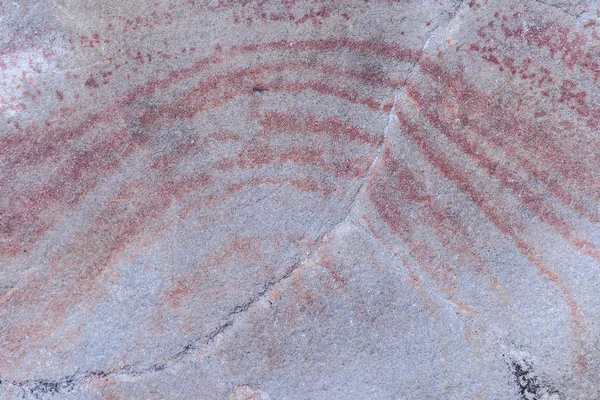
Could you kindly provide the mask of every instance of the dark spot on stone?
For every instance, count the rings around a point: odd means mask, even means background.
[[[44,395],[57,395],[67,393],[71,391],[75,388],[75,381],[73,377],[67,377],[56,381],[42,380],[31,381],[29,384],[23,386],[28,389],[32,396],[37,399],[40,399],[44,397]]]
[[[549,383],[540,378],[533,369],[530,361],[521,359],[521,360],[514,359],[510,362],[513,375],[518,386],[519,392],[524,400],[540,400],[544,399],[553,400],[564,400],[564,396]]]

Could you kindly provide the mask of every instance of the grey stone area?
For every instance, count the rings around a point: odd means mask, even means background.
[[[517,0],[302,0],[119,0],[0,0],[0,399],[263,399],[414,399],[600,400],[600,88],[600,43],[597,1]]]

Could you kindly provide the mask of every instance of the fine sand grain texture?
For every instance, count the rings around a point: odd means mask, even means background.
[[[595,0],[0,0],[0,399],[87,400],[161,399],[239,400],[600,400],[600,11]]]

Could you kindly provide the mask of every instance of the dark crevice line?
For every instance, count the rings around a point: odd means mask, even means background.
[[[218,326],[205,336],[191,340],[177,353],[162,363],[155,363],[146,368],[136,369],[131,366],[127,366],[117,370],[107,371],[93,371],[77,373],[67,377],[51,380],[5,381],[0,376],[0,385],[10,385],[27,391],[32,394],[43,391],[47,388],[52,388],[52,394],[58,394],[74,390],[77,384],[97,378],[104,378],[121,375],[135,376],[162,371],[173,365],[183,361],[184,357],[195,349],[204,340],[205,345],[213,343],[218,336],[223,334],[234,325],[234,317],[246,312],[275,286],[290,278],[295,271],[312,258],[321,246],[324,238],[347,219],[358,197],[364,188],[369,175],[377,161],[376,155],[350,202],[344,207],[345,211],[341,219],[317,237],[308,255],[291,266],[281,278],[270,282],[257,294],[247,301],[233,308],[228,314],[227,321]],[[159,88],[164,88],[172,84],[171,80],[182,80],[210,65],[227,61],[221,57],[214,60],[209,59],[197,62],[194,66],[171,72],[169,77],[151,81],[130,90],[112,106],[98,113],[92,114],[88,117],[88,121],[107,117],[102,114],[113,107],[129,106],[140,97],[149,97]],[[419,63],[426,49],[428,40],[424,42],[423,48],[416,54],[411,50],[401,49],[390,45],[351,41],[347,39],[341,39],[333,43],[333,47],[342,48],[346,47],[383,56],[395,58],[405,62],[414,61],[410,71],[402,85],[404,86]],[[263,47],[271,45],[275,47],[290,46],[290,41],[271,42]],[[391,117],[398,99],[397,95],[392,105],[386,107],[385,111],[389,112]],[[463,0],[456,8],[446,26],[457,16],[460,7],[464,4]],[[234,48],[229,51],[235,53],[253,52],[248,48]],[[314,45],[315,41],[302,41],[294,44],[300,43],[304,46]],[[269,90],[267,86],[256,85],[252,87],[260,87],[263,91]],[[382,140],[377,152],[379,154],[386,140]],[[428,34],[429,39],[437,27]]]
[[[198,348],[202,343],[206,345],[212,344],[218,336],[223,334],[233,326],[235,317],[246,312],[259,301],[275,286],[290,278],[294,272],[312,258],[315,253],[319,250],[325,237],[347,219],[350,212],[365,184],[367,177],[377,158],[374,156],[374,160],[363,178],[361,183],[349,202],[344,208],[343,217],[322,233],[316,238],[312,247],[307,256],[293,264],[284,274],[281,278],[268,282],[263,289],[247,301],[234,307],[225,317],[226,321],[202,337],[190,340],[180,351],[163,362],[153,364],[146,368],[138,369],[132,366],[127,366],[118,370],[104,371],[93,371],[73,374],[67,377],[51,380],[36,380],[14,381],[10,382],[0,379],[0,384],[7,384],[27,391],[34,395],[38,393],[60,394],[74,390],[77,384],[97,378],[105,378],[122,375],[135,376],[162,371],[183,361],[187,355]],[[378,150],[383,146],[384,140],[382,140]]]
[[[578,18],[587,11],[584,10],[577,14],[569,11],[559,6],[560,5],[551,4],[541,0],[533,0],[536,2],[550,8],[556,9],[563,13],[575,18]]]

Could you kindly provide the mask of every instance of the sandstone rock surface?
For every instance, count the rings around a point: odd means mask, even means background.
[[[595,1],[515,0],[154,0],[19,0],[0,2],[0,399],[14,399],[596,399],[600,398],[600,12]]]

